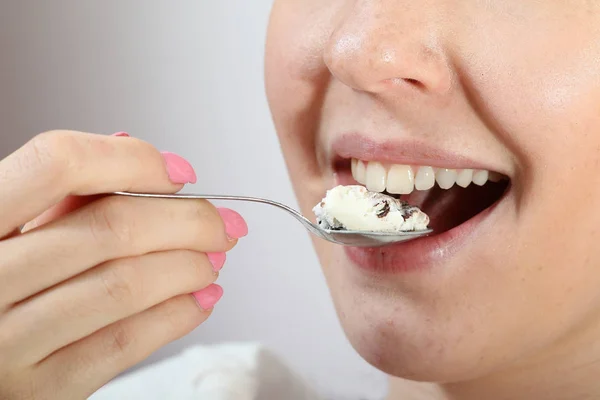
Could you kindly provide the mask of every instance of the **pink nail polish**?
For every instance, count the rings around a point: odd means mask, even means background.
[[[196,300],[199,306],[204,310],[208,310],[212,309],[215,305],[221,298],[223,294],[223,290],[222,287],[216,284],[212,284],[207,287],[193,294],[193,296]]]
[[[247,224],[241,215],[234,211],[230,209],[226,208],[218,208],[218,211],[224,221],[226,232],[229,238],[234,239],[238,239],[243,237],[248,234],[248,228]]]
[[[128,133],[124,132],[118,132],[113,134],[110,136],[119,137],[130,137],[130,135]]]
[[[223,267],[226,261],[226,253],[208,253],[207,256],[213,267],[213,271],[215,272],[219,272]]]
[[[173,183],[182,184],[192,183],[196,183],[197,179],[196,173],[191,165],[188,161],[181,157],[173,153],[167,152],[161,152],[162,155],[165,161],[167,167],[167,171],[170,179]]]

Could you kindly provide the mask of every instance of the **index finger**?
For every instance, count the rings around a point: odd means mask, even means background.
[[[171,153],[162,153],[146,142],[133,138],[113,137],[69,131],[54,131],[39,135],[0,162],[0,237],[5,236],[16,228],[31,220],[69,195],[83,196],[122,191],[164,193],[173,193],[179,191],[185,183],[195,183],[196,176],[190,164],[182,158]]]

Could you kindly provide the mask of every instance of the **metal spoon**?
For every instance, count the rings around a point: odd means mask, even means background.
[[[431,229],[420,231],[394,232],[377,232],[345,230],[330,230],[324,229],[310,221],[297,211],[290,207],[281,203],[266,199],[260,198],[243,196],[221,195],[179,194],[152,194],[121,192],[114,192],[115,195],[134,197],[151,198],[176,199],[228,200],[252,202],[267,204],[282,209],[290,214],[298,220],[310,232],[316,236],[336,244],[358,247],[378,247],[411,240],[428,235],[433,232]]]

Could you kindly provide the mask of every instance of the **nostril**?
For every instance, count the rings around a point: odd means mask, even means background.
[[[411,88],[421,90],[427,89],[427,87],[421,80],[412,78],[400,78],[392,78],[386,79],[381,82],[382,87],[388,90],[392,90],[395,88]]]
[[[420,89],[425,89],[425,84],[421,81],[417,79],[411,78],[395,78],[387,80],[388,82],[394,85],[406,85],[414,87]]]
[[[409,78],[405,79],[404,80],[404,81],[412,85],[421,87],[423,86],[422,82],[419,81],[415,79]]]

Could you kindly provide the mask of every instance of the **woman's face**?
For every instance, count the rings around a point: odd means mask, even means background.
[[[449,186],[458,174],[463,185],[469,182],[471,168],[476,170],[475,181],[481,184],[489,170],[510,180],[497,183],[414,191],[407,198],[430,214],[435,236],[381,249],[345,248],[316,239],[315,243],[341,322],[353,346],[366,360],[387,373],[416,380],[444,382],[471,379],[512,368],[524,369],[561,358],[561,349],[578,347],[600,330],[600,2],[587,0],[408,1],[404,0],[276,0],[272,13],[266,57],[267,91],[276,126],[302,210],[307,216],[329,188],[358,181],[376,190],[407,193],[414,184],[423,189],[431,185],[430,166],[443,186]],[[362,160],[353,178],[350,159]]]

